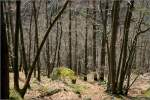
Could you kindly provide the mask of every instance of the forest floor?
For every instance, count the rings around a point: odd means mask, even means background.
[[[88,82],[83,81],[81,78],[78,78],[76,82],[76,84],[66,83],[62,81],[58,80],[50,80],[52,79],[45,77],[47,76],[41,76],[41,82],[39,82],[34,78],[32,78],[30,83],[31,89],[28,89],[28,90],[24,98],[26,100],[150,100],[150,73],[145,73],[147,74],[140,75],[133,85],[129,91],[129,92],[128,96],[124,97],[125,96],[116,96],[106,93],[106,84],[104,81],[103,83],[95,82],[92,80],[88,80]],[[22,73],[20,73],[20,87],[22,87],[24,82],[24,74]],[[13,87],[13,73],[10,73],[10,89],[14,88]],[[92,77],[93,76],[89,75],[88,79],[92,79]],[[48,94],[50,93],[53,92],[57,92],[52,95]],[[149,90],[146,94],[145,90],[146,91]]]

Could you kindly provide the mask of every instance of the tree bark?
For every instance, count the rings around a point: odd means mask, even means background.
[[[89,6],[89,1],[87,1],[86,15],[86,21],[85,32],[86,30],[85,37],[85,67],[84,72],[85,70],[84,75],[85,73],[84,77],[84,81],[87,81],[88,68],[87,64],[88,66],[88,54],[87,50],[88,50],[87,44],[88,40],[88,17],[89,15],[88,16],[89,12],[88,4]]]
[[[47,77],[50,78],[50,51],[49,53],[50,49],[49,36],[46,41],[46,54],[47,60],[46,58],[47,68]],[[44,0],[46,1],[46,10],[45,8],[46,14],[46,30],[48,27],[49,22],[48,19],[48,11],[47,4],[48,6],[47,1],[48,0]]]
[[[71,16],[72,16],[71,11],[71,7],[72,1],[70,0],[69,3],[69,35],[68,33],[69,39],[69,66],[68,66],[71,70],[72,68],[72,37],[71,34],[72,36],[71,31],[71,21],[72,23],[71,19],[72,21]]]
[[[110,52],[110,69],[111,71],[110,70],[111,74],[110,78],[111,76],[111,80],[112,88],[111,86],[112,93],[116,93],[116,85],[115,87],[116,83],[115,85],[116,80],[115,82],[116,74],[116,44],[117,38],[118,28],[119,22],[118,23],[119,19],[120,4],[120,0],[116,0],[118,1],[114,1],[112,12],[112,30],[111,37]]]
[[[9,64],[8,60],[9,62],[8,51],[7,37],[6,34],[6,24],[4,18],[4,11],[3,9],[4,5],[3,7],[4,2],[1,2],[1,37],[2,35],[1,40],[2,38],[1,42],[1,46],[0,44],[1,48],[1,51],[3,59],[1,59],[1,83],[0,87],[2,91],[1,90],[1,94],[0,99],[9,99]]]
[[[93,66],[94,76],[94,80],[97,81],[96,66],[97,68],[96,63],[96,0],[93,0]]]
[[[29,45],[28,58],[28,67],[32,66],[31,65],[31,51],[32,41],[32,37],[31,33],[32,29],[31,31],[32,27],[32,24],[33,14],[31,14],[30,22],[29,29]],[[32,11],[33,13],[33,8]]]
[[[106,49],[106,41],[107,27],[107,20],[108,16],[107,18],[108,14],[108,0],[106,0],[105,11],[105,12],[102,11],[101,2],[100,0],[100,2],[101,16],[103,24],[102,40],[101,56],[101,61],[100,74],[100,80],[103,81],[104,81],[104,71],[105,63]]]
[[[25,50],[24,41],[23,30],[22,26],[21,15],[19,13],[20,17],[19,15],[20,19],[19,18],[20,21],[19,22],[20,26],[19,24],[20,28],[19,26],[20,30],[20,34],[21,46],[22,54],[23,62],[23,66],[25,74],[26,79],[27,77],[28,71],[28,67],[27,62]]]
[[[14,60],[14,67],[13,65],[14,69],[14,87],[18,92],[19,90],[19,77],[18,62],[18,48],[19,34],[19,27],[20,21],[19,23],[20,19],[20,8],[21,2],[20,1],[16,1],[16,21],[15,34],[15,38],[14,53],[14,57],[15,55]]]
[[[130,25],[131,20],[132,16],[132,11],[134,7],[134,0],[131,0],[131,4],[128,3],[128,7],[126,15],[126,17],[124,25],[124,34],[123,45],[122,43],[123,47],[123,53],[122,66],[120,75],[120,79],[118,80],[120,80],[119,87],[119,91],[122,93],[124,79],[127,71],[127,68],[125,66],[127,65],[125,65],[127,60],[127,56],[128,52],[127,51],[128,41],[128,37]]]
[[[35,1],[33,1],[34,17],[35,25],[35,39],[36,49],[37,51],[39,47],[39,43],[38,32],[38,10],[37,12]],[[40,56],[39,56],[37,64],[38,76],[37,77],[38,81],[41,81],[40,74]]]

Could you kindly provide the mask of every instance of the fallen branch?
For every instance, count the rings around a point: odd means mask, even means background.
[[[140,74],[138,74],[133,81],[129,86],[128,89],[130,89],[130,88],[138,78]]]

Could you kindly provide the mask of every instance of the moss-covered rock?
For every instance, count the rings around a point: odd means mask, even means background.
[[[76,77],[74,71],[68,68],[64,67],[59,67],[61,68],[55,68],[52,73],[51,78],[54,80],[61,79],[62,80],[69,79],[73,82],[71,83],[76,83]]]

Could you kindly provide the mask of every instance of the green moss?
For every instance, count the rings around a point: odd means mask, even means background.
[[[51,78],[54,80],[61,79],[65,80],[64,79],[68,78],[72,80],[76,80],[76,77],[74,71],[68,68],[64,67],[59,67],[61,68],[55,68],[52,73]]]
[[[85,91],[87,88],[85,85],[75,84],[68,84],[71,88],[73,92],[77,93],[78,94],[79,94]]]
[[[145,91],[144,96],[149,97],[150,97],[150,87],[149,89]]]
[[[83,100],[91,100],[91,97],[84,97]]]
[[[106,80],[102,81],[99,81],[99,85],[107,85],[107,84]]]
[[[48,91],[48,87],[44,86],[39,86],[38,91],[42,92],[40,93],[47,92]]]
[[[10,93],[9,96],[10,100],[23,100],[17,91],[13,89],[10,89]]]

